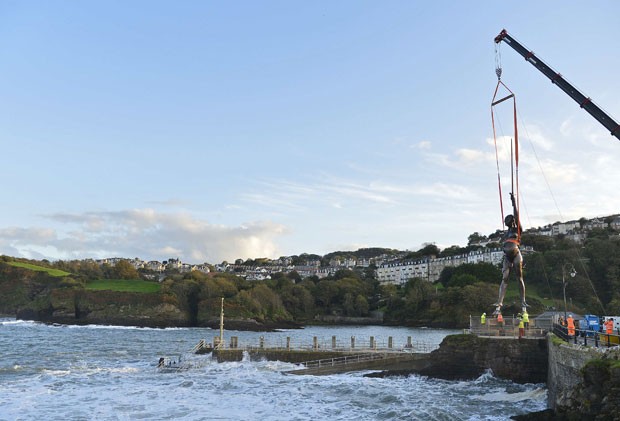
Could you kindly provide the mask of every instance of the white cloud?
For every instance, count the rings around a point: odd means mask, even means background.
[[[531,125],[524,128],[526,136],[520,135],[521,143],[521,150],[527,149],[524,144],[529,142],[544,151],[548,151],[552,150],[554,146],[554,142],[550,139],[545,136],[539,126]]]
[[[422,141],[415,145],[418,149],[425,150],[430,150],[432,146],[431,142],[429,141]]]
[[[55,214],[48,217],[56,223],[56,229],[20,228],[7,228],[0,230],[0,252],[19,256],[34,257],[33,250],[43,250],[52,251],[55,257],[66,259],[90,257],[134,256],[146,259],[164,260],[171,257],[192,259],[191,263],[210,262],[215,263],[236,258],[263,257],[278,257],[278,249],[275,244],[275,239],[287,233],[287,229],[282,225],[267,221],[250,222],[242,226],[234,227],[214,225],[186,214],[159,213],[151,209],[135,209],[113,212],[89,212],[82,214]]]
[[[461,171],[466,168],[470,168],[481,165],[495,163],[496,157],[494,143],[493,139],[490,138],[486,140],[488,147],[484,149],[460,148],[453,151],[452,154],[428,153],[424,156],[427,162],[453,169]],[[498,156],[499,160],[509,162],[510,158],[510,137],[498,138],[497,144]]]

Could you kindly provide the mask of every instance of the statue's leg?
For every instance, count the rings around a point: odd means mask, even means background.
[[[511,268],[511,264],[506,256],[504,256],[502,270],[502,281],[499,288],[499,294],[497,304],[496,302],[497,309],[501,310],[501,308],[503,305],[503,301],[506,293],[508,281],[509,276]]]
[[[520,289],[521,297],[521,303],[522,309],[525,313],[527,305],[526,300],[526,296],[525,285],[523,277],[522,264],[523,260],[520,250],[514,260],[515,273],[518,280]]]

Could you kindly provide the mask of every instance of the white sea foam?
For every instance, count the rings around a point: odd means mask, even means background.
[[[0,325],[6,326],[15,325],[33,325],[37,324],[37,322],[12,318],[0,318]]]
[[[201,339],[213,333],[203,329],[151,329],[96,326],[63,329],[43,324],[14,323],[3,327],[0,345],[12,351],[7,371],[1,371],[3,392],[0,396],[0,419],[96,419],[100,420],[139,419],[201,420],[210,419],[312,420],[321,419],[337,420],[422,419],[450,420],[454,419],[506,419],[516,413],[544,409],[545,390],[539,385],[518,385],[494,378],[490,372],[471,382],[452,382],[416,376],[392,378],[365,378],[361,372],[330,376],[294,376],[282,374],[299,365],[269,361],[252,361],[246,356],[242,361],[218,363],[206,355],[195,355],[186,353]],[[441,331],[373,327],[369,329],[311,327],[303,330],[270,334],[263,332],[233,332],[241,340],[253,341],[264,335],[266,341],[290,336],[301,342],[312,343],[313,336],[329,338],[334,334],[342,338],[376,336],[427,337],[439,342],[446,333]],[[185,370],[164,372],[155,368],[159,357],[165,355],[180,357]],[[524,409],[515,409],[515,402],[519,403]],[[490,414],[482,418],[479,413]]]
[[[535,388],[537,389],[528,390],[521,392],[517,392],[511,393],[504,390],[492,391],[492,392],[480,395],[473,395],[472,398],[485,401],[492,401],[497,402],[501,401],[510,402],[519,402],[527,400],[538,400],[536,401],[546,400],[546,390],[542,388]]]

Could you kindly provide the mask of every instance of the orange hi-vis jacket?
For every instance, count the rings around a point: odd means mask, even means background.
[[[613,334],[613,332],[614,322],[610,319],[608,319],[604,324],[606,329],[606,333],[609,334]]]
[[[568,317],[567,320],[568,335],[570,336],[574,336],[575,334],[575,329],[574,320],[572,317]]]

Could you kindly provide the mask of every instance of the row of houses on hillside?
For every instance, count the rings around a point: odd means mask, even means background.
[[[246,265],[242,259],[237,259],[233,265],[226,262],[213,265],[216,271],[232,273],[247,280],[258,280],[271,279],[271,275],[278,273],[287,273],[295,271],[303,278],[315,276],[320,279],[335,275],[338,270],[344,269],[367,268],[374,264],[377,265],[383,264],[388,259],[388,255],[384,255],[372,258],[357,258],[349,256],[331,258],[327,267],[321,266],[321,260],[317,259],[309,259],[303,262],[303,264],[293,265],[293,259],[282,257],[276,260],[267,261],[263,265],[257,266]]]
[[[198,264],[181,263],[180,259],[170,259],[164,262],[154,261],[144,261],[136,257],[135,259],[119,258],[108,258],[95,260],[96,263],[100,265],[106,264],[112,266],[114,266],[122,260],[129,262],[135,269],[144,269],[160,273],[169,270],[177,270],[182,273],[197,271],[209,274],[210,270],[208,263]]]
[[[485,248],[458,255],[437,258],[431,257],[410,261],[401,261],[406,251],[399,257],[384,255],[371,258],[357,258],[350,256],[341,256],[330,259],[328,267],[322,267],[320,259],[309,259],[300,265],[293,265],[293,257],[281,257],[275,260],[269,260],[260,266],[246,266],[241,258],[233,264],[224,263],[213,265],[216,271],[233,273],[248,280],[259,280],[270,279],[273,274],[295,271],[303,278],[314,276],[320,279],[332,276],[340,269],[369,268],[372,264],[377,266],[376,274],[379,282],[383,284],[403,284],[412,278],[419,278],[434,282],[438,280],[444,268],[458,266],[462,264],[484,262],[501,265],[503,254],[501,249],[485,247],[488,244],[498,240],[490,238],[486,238],[475,244]],[[539,228],[526,230],[527,233],[546,236],[564,236],[579,243],[586,240],[589,230],[610,228],[620,232],[620,215],[603,218],[585,219],[563,222],[558,222]],[[95,261],[100,265],[107,264],[113,266],[121,260],[126,260],[137,269],[145,269],[160,273],[173,269],[183,273],[196,270],[208,274],[210,269],[207,263],[197,265],[182,262],[178,259],[172,258],[166,261],[144,261],[138,258],[131,259],[119,258],[108,258]],[[529,246],[521,250],[525,253],[533,251]]]
[[[443,270],[447,267],[455,267],[464,264],[469,263],[473,264],[483,262],[490,263],[496,265],[502,263],[503,255],[502,249],[498,248],[485,248],[468,252],[469,253],[437,258],[431,257],[413,261],[398,261],[389,263],[385,263],[379,266],[376,271],[378,281],[382,284],[391,284],[400,285],[405,283],[412,278],[418,278],[427,280],[430,282],[436,282],[439,278]],[[534,250],[530,247],[526,247],[522,249],[524,254]]]
[[[603,219],[599,218],[595,218],[587,220],[576,220],[565,222],[558,222],[539,228],[526,230],[527,233],[552,237],[561,235],[576,242],[581,243],[587,238],[588,232],[597,229],[605,229],[610,228],[616,231],[620,231],[620,216],[616,215]]]
[[[220,264],[213,267],[219,272],[227,272],[232,273],[247,280],[260,280],[271,279],[272,275],[278,273],[289,273],[294,271],[298,273],[301,278],[305,278],[315,276],[320,279],[335,275],[337,271],[342,269],[343,267],[338,266],[320,267],[320,265],[290,265],[286,266],[276,265],[253,266]],[[352,269],[354,266],[348,267]]]

